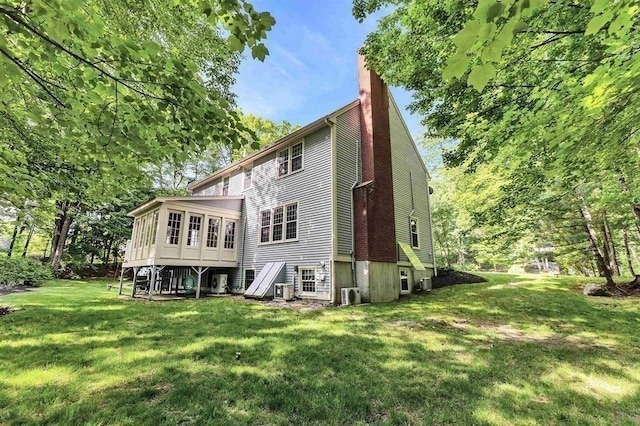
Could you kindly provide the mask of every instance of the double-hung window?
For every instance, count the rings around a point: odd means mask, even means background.
[[[229,180],[230,180],[229,176],[227,176],[223,178],[222,195],[223,196],[228,196],[229,194]]]
[[[243,190],[251,189],[252,185],[252,168],[248,168],[244,170],[243,181]]]
[[[311,267],[300,267],[299,270],[299,278],[300,286],[302,293],[316,293],[316,272],[315,268]]]
[[[418,222],[417,218],[412,217],[411,219],[410,217],[410,232],[411,244],[413,248],[418,248],[420,247],[419,242],[419,233]]]
[[[259,217],[260,237],[260,243],[281,242],[293,240],[297,239],[298,235],[298,203],[296,202],[260,211]]]
[[[303,167],[304,143],[301,141],[286,148],[278,152],[277,160],[278,178],[301,170]]]

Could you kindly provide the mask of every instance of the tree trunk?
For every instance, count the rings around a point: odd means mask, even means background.
[[[17,239],[18,231],[19,227],[18,224],[15,224],[10,243],[7,254],[7,257],[11,257],[15,243]]]
[[[632,276],[636,276],[633,266],[632,257],[628,239],[627,231],[626,229],[622,229],[621,233],[622,233],[623,244],[625,249],[625,252],[627,263],[628,268]]]
[[[25,242],[25,243],[22,255],[23,258],[26,257],[29,245],[35,229],[35,224],[32,224],[30,227],[29,233]]]
[[[70,203],[66,203],[67,207],[61,218],[61,225],[55,246],[52,247],[53,251],[50,262],[53,269],[55,270],[59,270],[61,266],[61,261],[69,231],[74,218],[72,211],[72,207],[77,208],[77,204],[73,207]]]
[[[90,261],[90,266],[93,266],[95,257],[95,253],[92,252],[91,254]]]
[[[57,215],[54,224],[54,229],[52,235],[50,258],[51,259],[53,258],[62,232],[62,228],[67,216],[69,207],[69,203],[65,201],[57,201],[56,204]]]
[[[640,232],[640,204],[632,201],[631,204],[633,213],[635,218],[635,223],[639,234]],[[630,196],[631,195],[631,191],[628,186],[628,185],[624,176],[620,170],[618,170],[618,177],[623,193]]]
[[[605,277],[607,287],[610,288],[615,287],[615,283],[613,280],[611,271],[605,261],[599,245],[598,237],[593,225],[591,213],[589,207],[584,203],[582,203],[579,210],[584,222],[584,228],[589,240],[598,269],[601,275]]]
[[[604,242],[606,250],[608,254],[609,259],[609,266],[611,271],[613,275],[617,276],[621,275],[619,266],[617,258],[617,253],[608,221],[606,211],[603,214],[603,226]]]
[[[112,244],[112,240],[110,239],[109,239],[106,244],[103,257],[103,263],[105,266],[108,265]]]

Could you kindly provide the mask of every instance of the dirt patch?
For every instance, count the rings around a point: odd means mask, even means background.
[[[32,290],[32,287],[24,285],[19,285],[11,287],[8,288],[0,287],[0,295],[4,295],[14,293],[18,293],[27,292]]]
[[[462,284],[481,283],[488,282],[485,278],[472,274],[447,268],[438,269],[438,275],[432,278],[432,287],[435,289],[453,285]]]
[[[268,300],[263,300],[247,299],[242,296],[234,296],[237,300],[249,303],[259,303],[267,306],[286,309],[290,309],[302,312],[314,311],[326,308],[331,305],[328,303],[323,303],[315,301],[297,300],[290,301]]]

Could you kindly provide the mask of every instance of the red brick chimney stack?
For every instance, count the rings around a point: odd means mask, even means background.
[[[358,70],[361,128],[361,150],[362,184],[355,189],[355,229],[356,233],[355,256],[357,261],[397,262],[394,209],[391,148],[389,116],[389,100],[387,86],[374,71],[367,69],[364,56],[358,54]]]

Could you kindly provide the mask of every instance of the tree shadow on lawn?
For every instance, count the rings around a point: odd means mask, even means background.
[[[528,343],[508,343],[480,349],[472,347],[473,340],[466,335],[441,333],[447,346],[440,351],[426,350],[423,343],[415,341],[389,341],[356,333],[351,336],[337,336],[309,331],[300,331],[293,333],[281,333],[244,348],[238,360],[233,355],[239,347],[229,342],[215,343],[181,354],[160,354],[147,359],[123,362],[120,380],[112,386],[92,391],[81,385],[82,377],[90,380],[93,374],[88,366],[72,382],[26,386],[17,391],[21,400],[12,401],[7,392],[0,394],[0,401],[6,401],[10,412],[13,403],[27,403],[33,411],[18,413],[10,420],[19,423],[150,423],[170,424],[181,423],[333,423],[512,423],[525,422],[555,423],[566,421],[576,424],[600,423],[604,420],[628,420],[625,411],[631,416],[640,399],[638,377],[604,364],[597,366],[598,377],[611,387],[618,381],[629,383],[629,388],[613,394],[611,398],[581,389],[588,381],[581,382],[581,374],[588,378],[590,367],[582,361],[571,365],[572,360],[583,360],[587,355],[592,362],[607,359],[607,351],[581,348],[550,348],[541,352],[538,346]],[[554,381],[555,374],[569,364],[578,373],[568,382]],[[537,352],[536,358],[527,357],[528,352]]]
[[[237,424],[258,423],[457,423],[461,424],[568,423],[578,424],[629,423],[638,415],[640,379],[636,346],[637,314],[591,304],[589,300],[560,291],[565,301],[557,303],[542,295],[553,290],[508,293],[478,288],[478,299],[469,301],[458,290],[392,304],[333,309],[304,313],[247,304],[227,299],[148,304],[97,298],[85,303],[57,301],[50,306],[32,304],[1,322],[0,357],[0,423],[87,423],[156,424],[197,423]],[[512,324],[525,331],[534,330],[542,322],[550,324],[552,331],[565,340],[532,342],[505,338],[482,324]],[[611,347],[589,345],[588,337],[606,335],[616,340]],[[587,333],[583,343],[567,340],[577,333]],[[468,326],[461,327],[452,318],[469,317]]]

